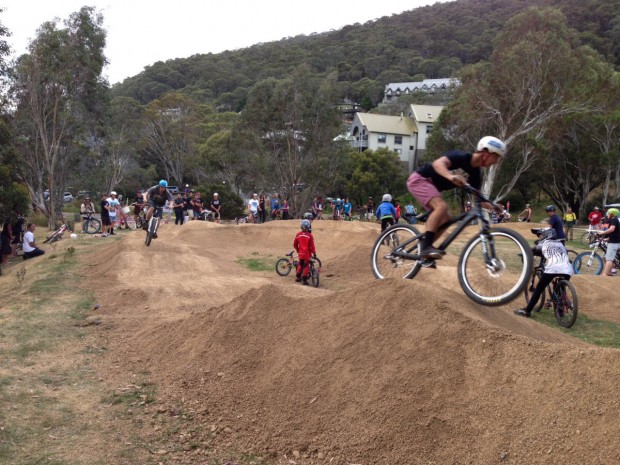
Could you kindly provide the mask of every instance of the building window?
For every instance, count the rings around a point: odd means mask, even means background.
[[[433,126],[431,125],[427,125],[426,128],[426,134],[430,134],[432,131]]]
[[[378,143],[386,143],[386,134],[378,134]]]
[[[402,135],[395,135],[394,139],[394,143],[397,145],[402,145]]]

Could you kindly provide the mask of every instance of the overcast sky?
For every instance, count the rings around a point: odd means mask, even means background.
[[[24,53],[29,42],[40,25],[57,17],[63,20],[85,5],[94,6],[103,13],[107,39],[106,56],[110,62],[105,72],[111,84],[140,73],[146,67],[156,62],[210,52],[215,53],[247,47],[260,42],[267,42],[301,34],[318,33],[340,28],[348,24],[359,23],[417,8],[424,5],[434,4],[437,0],[363,0],[355,2],[332,0],[299,1],[291,0],[175,0],[0,0],[0,6],[6,10],[0,16],[0,20],[13,34],[8,40],[16,55]]]

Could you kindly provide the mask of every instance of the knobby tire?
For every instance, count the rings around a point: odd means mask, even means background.
[[[596,253],[592,258],[592,262],[590,266],[587,265],[593,252],[586,252],[578,255],[575,259],[573,263],[573,268],[576,274],[593,275],[599,275],[603,272],[604,264],[603,259]]]
[[[85,232],[88,234],[95,234],[101,231],[101,223],[99,220],[95,219],[91,219],[87,221],[86,230]]]
[[[275,265],[275,269],[278,275],[282,276],[286,276],[289,275],[293,267],[291,261],[285,258],[282,258],[277,261]]]
[[[570,281],[564,280],[559,280],[554,290],[554,294],[553,305],[555,318],[559,325],[565,328],[569,328],[573,326],[577,318],[578,310],[578,301],[577,294],[574,287]]]
[[[371,251],[371,269],[376,279],[397,278],[405,278],[410,279],[414,278],[421,268],[421,260],[411,260],[394,255],[394,251],[401,251],[412,254],[419,254],[420,250],[420,241],[421,233],[414,226],[406,224],[397,224],[388,228],[381,233],[377,239]],[[405,246],[400,245],[412,239],[416,239]]]

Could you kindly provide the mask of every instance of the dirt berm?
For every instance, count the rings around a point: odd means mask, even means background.
[[[414,280],[374,280],[369,265],[370,248],[380,229],[376,223],[318,221],[313,226],[318,252],[323,264],[320,288],[302,286],[271,271],[251,271],[237,259],[269,259],[271,263],[291,249],[299,221],[279,221],[261,225],[219,225],[194,221],[181,227],[165,224],[150,248],[143,245],[143,233],[134,233],[90,259],[93,270],[85,285],[96,289],[103,325],[97,328],[109,349],[100,370],[111,384],[116,378],[145,371],[157,388],[157,406],[193,418],[167,459],[172,463],[206,463],[218,450],[262,457],[275,463],[388,465],[403,464],[620,464],[620,354],[616,350],[597,348],[543,324],[514,316],[511,310],[524,304],[521,299],[508,306],[488,308],[471,302],[460,289],[455,267],[456,257],[447,256],[436,270],[423,269]],[[617,285],[615,278],[577,276],[573,280],[579,295],[581,312],[590,317],[620,322],[617,298],[609,299]],[[530,226],[510,225],[527,237]],[[193,448],[181,447],[190,436]]]

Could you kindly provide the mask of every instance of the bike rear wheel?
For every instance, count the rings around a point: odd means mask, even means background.
[[[533,293],[539,282],[542,274],[542,270],[537,270],[535,274],[530,281],[526,286],[524,290],[524,294],[526,305],[528,304],[533,294]],[[538,312],[542,309],[545,302],[546,289],[543,289],[539,299],[531,310]]]
[[[601,275],[604,265],[603,259],[597,254],[592,255],[592,252],[585,252],[577,256],[573,262],[573,268],[576,274],[593,275]]]
[[[561,327],[569,328],[573,326],[577,318],[578,310],[578,301],[576,292],[574,287],[568,280],[559,280],[554,288],[552,302],[553,300],[554,313],[556,320]]]
[[[85,232],[88,234],[95,234],[101,231],[101,222],[97,219],[91,219],[87,221],[86,228]]]
[[[277,273],[281,276],[286,276],[291,273],[292,268],[292,264],[289,260],[285,258],[280,258],[276,263],[275,268]]]
[[[394,278],[403,278],[412,279],[419,271],[421,267],[421,260],[411,260],[395,255],[395,252],[403,252],[413,254],[419,254],[420,250],[420,240],[421,234],[414,226],[403,224],[398,224],[388,228],[381,233],[373,246],[371,253],[371,268],[374,275],[377,279]]]
[[[491,230],[485,240],[479,235],[472,238],[464,248],[459,259],[458,272],[459,281],[463,290],[468,297],[479,304],[490,306],[502,305],[510,302],[520,295],[527,285],[532,272],[533,262],[533,256],[529,245],[526,240],[517,233],[508,229],[496,228]]]
[[[578,253],[574,250],[570,249],[566,249],[570,264],[574,263],[575,260],[578,255]]]
[[[125,221],[126,227],[127,227],[133,231],[134,231],[137,229],[137,225],[135,220],[133,217],[129,216],[128,216]]]
[[[585,245],[587,246],[591,244],[595,239],[595,234],[590,232],[586,232],[581,235],[580,242]]]

